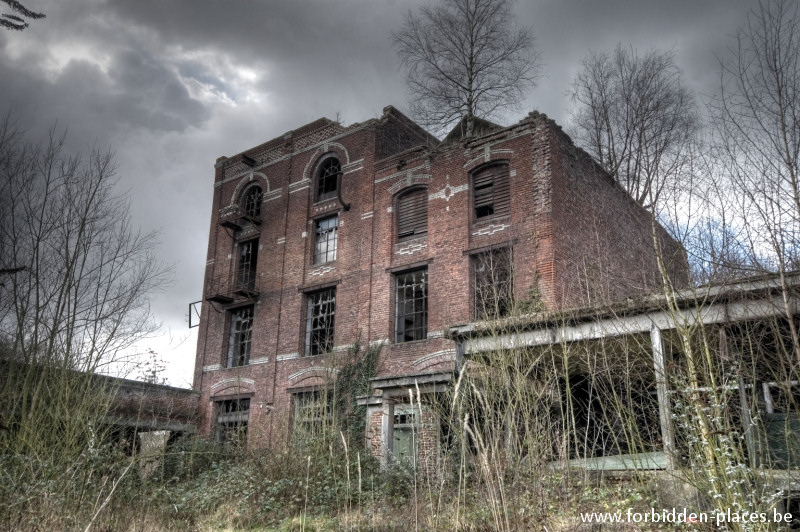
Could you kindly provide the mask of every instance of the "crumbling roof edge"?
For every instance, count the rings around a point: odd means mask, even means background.
[[[479,321],[451,325],[447,330],[447,335],[451,338],[481,336],[482,332],[499,331],[514,331],[538,329],[554,326],[571,325],[613,318],[637,316],[659,311],[668,310],[668,297],[661,293],[651,293],[637,298],[631,297],[607,304],[528,314],[495,320]],[[708,284],[678,291],[673,295],[675,303],[680,310],[718,303],[744,300],[749,296],[755,296],[777,291],[782,289],[779,274],[762,274],[719,284]],[[800,270],[784,274],[785,281],[788,287],[800,289]]]

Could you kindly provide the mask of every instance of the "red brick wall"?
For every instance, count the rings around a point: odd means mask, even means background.
[[[651,215],[634,201],[589,155],[574,146],[571,140],[554,122],[540,115],[538,122],[549,138],[550,149],[545,172],[551,175],[553,204],[552,223],[555,234],[553,258],[555,297],[559,305],[566,307],[600,305],[632,295],[656,291],[661,287],[661,275],[657,265],[653,234],[654,228],[662,246],[667,270],[678,286],[686,286],[688,266],[683,248],[667,235],[659,224],[654,227]]]
[[[236,251],[231,231],[219,226],[219,217],[251,180],[258,180],[265,193],[259,237],[257,276],[260,293],[255,303],[251,364],[240,368],[225,368],[229,306],[205,302],[200,326],[194,386],[201,394],[202,431],[207,435],[213,430],[213,400],[238,395],[251,395],[249,435],[251,445],[287,442],[292,406],[291,390],[327,385],[340,358],[336,353],[354,343],[384,342],[377,371],[382,378],[454,369],[454,343],[442,336],[447,327],[473,320],[470,281],[470,253],[493,247],[513,245],[514,287],[518,300],[538,293],[550,309],[585,303],[592,291],[616,296],[651,287],[657,271],[648,256],[649,227],[644,214],[546,117],[533,114],[518,124],[466,143],[430,148],[431,138],[391,107],[386,109],[382,118],[346,127],[323,119],[245,152],[256,164],[252,169],[237,155],[216,164],[206,283],[235,267]],[[420,265],[428,268],[428,339],[394,345],[394,275]],[[473,222],[469,178],[471,171],[490,161],[507,161],[510,172],[511,206],[510,215]],[[327,285],[336,285],[335,352],[327,356],[303,357],[305,292]],[[397,243],[395,236],[395,198],[410,186],[425,186],[429,194],[427,235]],[[314,166],[326,153],[335,153],[343,165],[341,195],[349,210],[336,199],[314,203]],[[337,261],[313,266],[314,219],[334,213],[339,215]],[[379,447],[373,434],[369,444]]]

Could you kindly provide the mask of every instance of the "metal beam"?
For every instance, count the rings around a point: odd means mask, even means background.
[[[601,319],[578,324],[509,333],[505,332],[479,338],[469,338],[464,340],[464,354],[472,354],[481,352],[550,345],[642,333],[648,333],[654,327],[663,331],[674,329],[680,326],[690,327],[701,324],[730,323],[768,317],[778,317],[786,314],[782,296],[776,295],[765,299],[713,304],[672,312],[660,310],[632,316],[623,316]],[[790,306],[792,313],[797,313],[800,305],[797,297],[790,296]]]

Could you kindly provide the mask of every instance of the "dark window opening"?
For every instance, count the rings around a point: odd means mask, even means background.
[[[562,398],[562,407],[572,421],[573,427],[570,431],[568,444],[570,459],[613,456],[623,454],[658,452],[663,446],[661,438],[658,403],[653,382],[613,382],[608,379],[590,375],[571,375],[568,380],[559,378]]]
[[[788,497],[783,500],[783,506],[784,513],[791,513],[791,521],[789,524],[789,530],[800,530],[800,498],[798,492],[791,492]]]
[[[496,164],[478,171],[472,176],[473,192],[473,202],[475,219],[479,219],[494,216],[501,216],[510,214],[509,168],[507,164]]]
[[[261,214],[261,207],[263,198],[262,189],[258,186],[251,186],[246,192],[244,196],[244,213],[246,217],[253,218],[260,218]]]
[[[305,350],[307,356],[313,356],[331,352],[333,347],[336,295],[335,288],[331,288],[307,295],[307,314]]]
[[[427,337],[427,269],[423,269],[396,276],[396,331],[395,342],[398,343],[424,339]]]
[[[256,283],[256,276],[258,249],[258,239],[253,239],[239,244],[239,253],[237,273],[237,290],[254,290]]]
[[[316,221],[315,226],[315,244],[313,262],[315,264],[319,264],[336,260],[337,246],[338,220],[338,215]]]
[[[397,235],[399,240],[427,233],[428,227],[428,195],[426,189],[415,189],[400,196],[397,201]]]
[[[341,173],[341,165],[337,158],[332,157],[327,159],[323,162],[318,175],[317,182],[317,189],[316,200],[321,201],[337,197],[339,177]]]
[[[511,248],[500,248],[477,254],[472,256],[474,302],[476,319],[496,319],[507,316],[511,311],[513,303],[513,277]]]
[[[238,398],[217,402],[217,420],[216,435],[217,441],[223,444],[245,444],[247,439],[247,429],[250,406],[250,398]]]
[[[230,333],[229,337],[227,361],[227,367],[234,367],[243,366],[249,364],[252,336],[254,306],[247,306],[231,311]]]
[[[308,392],[298,393],[294,395],[295,406],[294,421],[294,427],[295,435],[304,436],[318,435],[324,433],[325,429],[331,425],[332,417],[333,393],[327,390],[316,390]]]

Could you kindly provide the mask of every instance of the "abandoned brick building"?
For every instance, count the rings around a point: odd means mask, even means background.
[[[405,428],[415,421],[406,406],[409,385],[429,393],[451,383],[456,366],[456,343],[444,333],[449,327],[523,311],[552,310],[592,305],[658,289],[661,277],[654,257],[651,218],[585,153],[573,145],[569,137],[548,117],[535,112],[508,128],[480,121],[477,137],[464,138],[456,131],[440,142],[390,105],[379,118],[347,126],[323,118],[231,157],[220,157],[216,163],[204,296],[194,380],[200,399],[200,433],[224,439],[236,431],[252,447],[286,443],[294,431],[312,426],[327,415],[321,393],[336,374],[336,356],[354,344],[382,346],[370,395],[360,400],[367,408],[367,442],[381,458],[409,452]],[[686,264],[682,248],[657,227],[668,269],[680,280],[685,278]],[[437,445],[435,422],[428,425],[435,434],[419,434],[420,453]]]

